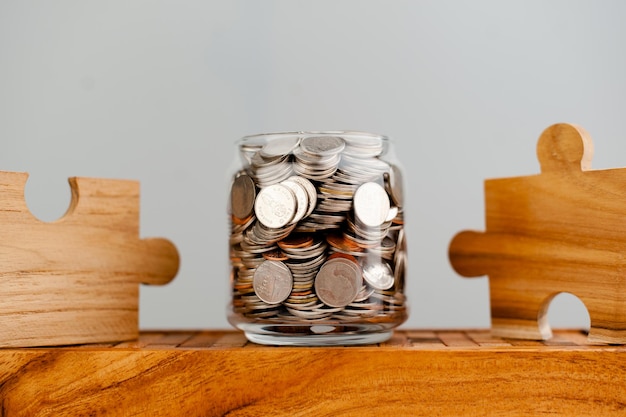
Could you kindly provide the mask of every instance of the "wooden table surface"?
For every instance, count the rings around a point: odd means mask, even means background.
[[[488,330],[397,330],[390,342],[374,345],[344,347],[270,347],[247,342],[243,334],[235,331],[143,331],[138,340],[122,343],[43,348],[0,349],[0,416],[136,416],[355,416],[378,415],[407,416],[524,415],[605,416],[626,414],[626,346],[588,344],[584,332],[569,330],[556,331],[553,339],[543,342],[514,340],[491,337]]]

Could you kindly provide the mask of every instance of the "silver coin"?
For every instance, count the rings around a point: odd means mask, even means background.
[[[254,178],[259,188],[263,188],[271,185],[279,183],[284,180],[293,175],[293,170],[291,164],[282,164],[263,168],[258,168],[255,172],[251,174]]]
[[[272,261],[266,260],[255,270],[253,284],[254,290],[259,299],[269,304],[277,304],[282,302],[288,297],[291,292],[293,283],[292,277],[289,268],[279,261]]]
[[[295,225],[290,225],[283,227],[274,229],[266,227],[260,222],[256,222],[253,227],[252,227],[245,232],[244,241],[248,242],[252,245],[267,246],[277,242],[287,237],[295,227]]]
[[[288,311],[295,316],[305,319],[318,319],[328,317],[332,314],[331,313],[311,311],[307,311],[299,310],[291,308],[287,308]]]
[[[298,183],[304,187],[308,195],[309,205],[308,209],[305,215],[305,217],[309,216],[315,208],[317,201],[317,192],[315,187],[312,182],[307,179],[303,177],[297,176],[293,176],[287,179]]]
[[[331,136],[313,136],[304,138],[300,143],[300,148],[306,153],[315,155],[324,156],[338,154],[345,148],[345,142],[341,137]]]
[[[356,263],[344,258],[334,258],[323,264],[316,276],[314,287],[317,295],[322,302],[331,307],[342,307],[347,305],[353,301],[361,289],[362,285],[362,274],[360,268]]]
[[[288,162],[288,155],[280,155],[269,158],[270,157],[263,157],[260,151],[255,153],[251,159],[251,168],[255,169],[277,165]]]
[[[340,165],[341,168],[349,172],[353,175],[359,176],[366,175],[374,175],[381,176],[390,170],[389,165],[387,162],[374,158],[362,159],[343,154]]]
[[[273,309],[275,310],[264,311],[260,312],[252,311],[244,313],[246,317],[253,319],[258,318],[265,318],[272,317],[276,315],[278,311],[277,309]]]
[[[350,154],[357,155],[361,157],[374,157],[383,153],[384,148],[384,144],[387,140],[387,138],[383,136],[362,132],[345,132],[342,137],[346,143],[345,153]]]
[[[353,201],[355,214],[358,220],[367,226],[373,227],[377,227],[382,225],[388,217],[390,208],[390,203],[388,195],[382,186],[374,182],[369,182],[361,185],[355,192]]]
[[[304,165],[297,163],[293,165],[293,171],[298,174],[312,180],[317,181],[321,181],[330,177],[334,174],[337,168],[335,165],[321,169],[314,169],[309,165]]]
[[[261,156],[267,158],[271,158],[285,155],[289,154],[296,148],[297,148],[300,142],[300,138],[296,136],[290,136],[286,137],[283,137],[270,140],[267,144],[264,145],[260,151]]]
[[[276,245],[258,245],[250,242],[244,239],[240,244],[241,249],[247,254],[252,255],[256,254],[260,254],[276,249]]]
[[[385,222],[390,222],[396,218],[399,212],[399,208],[396,206],[392,206],[389,211],[388,214],[387,219],[386,217]]]
[[[306,310],[312,310],[316,308],[319,308],[319,306],[323,306],[323,303],[319,303],[319,300],[312,300],[311,302],[305,303],[290,303],[286,301],[282,304],[286,307],[305,311]]]
[[[320,256],[324,254],[327,246],[324,241],[319,241],[316,245],[309,248],[301,249],[285,249],[284,251],[289,258],[295,260],[300,260],[315,259]]]
[[[372,287],[379,290],[386,290],[392,287],[394,283],[394,274],[389,264],[381,262],[381,263],[376,262],[368,263],[361,264],[363,273],[363,277],[368,284]]]
[[[296,206],[296,211],[290,223],[296,223],[304,218],[309,208],[309,195],[307,191],[301,183],[288,179],[281,182],[281,184],[288,187],[293,193],[296,198],[297,205]]]
[[[310,166],[313,169],[323,169],[338,165],[342,158],[341,153],[330,153],[324,154],[314,153],[311,148],[307,153],[306,147],[302,147],[295,148],[293,152],[296,162],[300,162],[303,166],[308,167]]]
[[[296,198],[291,190],[286,186],[279,184],[275,184],[261,189],[257,196],[255,203],[255,213],[258,220],[264,225],[269,228],[280,228],[290,223],[296,211],[297,203]]]

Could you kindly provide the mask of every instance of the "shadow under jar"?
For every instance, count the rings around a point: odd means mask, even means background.
[[[237,142],[236,168],[232,180],[229,205],[230,227],[229,250],[231,270],[230,284],[232,299],[228,308],[228,320],[252,342],[274,345],[346,345],[380,343],[391,338],[393,329],[405,321],[408,314],[404,290],[407,258],[404,224],[402,171],[387,137],[363,132],[330,131],[326,132],[290,132],[247,136]]]

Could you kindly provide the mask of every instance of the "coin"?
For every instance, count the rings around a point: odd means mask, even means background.
[[[396,258],[395,265],[394,277],[396,289],[403,292],[405,281],[406,267],[407,261],[407,257],[405,252],[401,252]]]
[[[363,285],[361,289],[353,302],[362,302],[367,301],[372,294],[375,290],[371,287],[367,285]]]
[[[396,206],[394,206],[390,208],[387,218],[386,217],[385,222],[391,222],[397,217],[399,213],[399,208]]]
[[[304,217],[309,216],[313,211],[316,205],[317,201],[317,191],[315,187],[311,181],[303,177],[299,176],[293,176],[288,178],[288,180],[297,182],[304,187],[308,195],[308,199],[309,205],[308,209]]]
[[[324,156],[339,154],[345,147],[345,142],[341,137],[333,136],[314,136],[310,137],[307,137],[302,140],[299,147],[306,153],[315,155]]]
[[[281,250],[277,249],[273,249],[269,251],[262,254],[263,258],[267,260],[282,261],[288,260],[289,258],[288,256],[284,254]]]
[[[283,249],[295,249],[308,247],[312,245],[314,241],[313,236],[306,234],[292,234],[287,238],[283,240],[278,242],[278,246]]]
[[[356,263],[344,258],[335,258],[323,264],[316,276],[314,285],[316,293],[320,300],[325,304],[331,307],[343,307],[349,304],[355,299],[361,288],[362,284],[362,276],[360,268]]]
[[[335,172],[341,160],[341,152],[345,147],[345,143],[342,138],[333,136],[310,136],[302,139],[298,148],[294,149],[293,154],[295,159],[293,168],[295,172],[302,176],[315,181],[321,181],[332,176]]]
[[[393,201],[397,206],[401,207],[403,206],[404,198],[403,182],[402,171],[395,165],[390,164],[390,168],[389,172],[385,174],[386,185],[389,193]]]
[[[374,182],[368,182],[361,185],[356,191],[354,195],[354,211],[358,220],[367,226],[374,227],[378,227],[384,223],[388,216],[390,208],[390,203],[388,195],[382,186]]]
[[[292,191],[286,186],[279,184],[275,184],[261,189],[255,201],[255,213],[258,220],[264,225],[269,228],[279,228],[288,224],[292,219],[296,211],[297,204],[296,199]]]
[[[357,262],[357,259],[353,256],[352,255],[340,252],[336,252],[330,255],[329,255],[327,259],[330,260],[338,258],[342,258],[347,259],[352,262],[355,263]]]
[[[253,284],[255,292],[259,299],[269,304],[277,304],[287,299],[292,289],[293,281],[291,273],[288,267],[279,261],[266,260],[255,270]]]
[[[252,215],[253,211],[256,194],[256,188],[253,179],[245,173],[236,177],[233,182],[231,189],[231,208],[233,216],[240,220],[245,219]]]
[[[296,223],[304,218],[309,208],[309,195],[304,186],[298,182],[288,179],[281,182],[280,184],[288,187],[293,193],[296,199],[296,211],[290,223]]]
[[[345,238],[345,236],[337,233],[332,233],[327,235],[326,239],[329,244],[334,248],[345,253],[362,252],[363,250],[361,247],[355,244],[351,241]]]
[[[345,132],[342,137],[346,143],[345,153],[348,154],[357,155],[360,157],[375,157],[381,155],[384,150],[384,144],[387,140],[385,136],[376,135],[364,132]]]
[[[286,136],[288,137],[276,138],[271,140],[261,148],[260,153],[264,158],[268,158],[279,157],[290,153],[298,146],[300,142],[300,138],[297,136]]]
[[[382,262],[372,262],[366,261],[361,264],[363,273],[363,277],[368,284],[372,287],[379,290],[386,290],[392,287],[394,283],[394,274],[389,264]]]
[[[250,165],[246,170],[248,173],[255,181],[260,188],[275,184],[291,176],[293,171],[291,161],[289,155],[284,155],[280,154],[270,157],[264,157],[261,151],[257,151],[250,159]]]

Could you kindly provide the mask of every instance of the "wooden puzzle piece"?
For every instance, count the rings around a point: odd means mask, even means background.
[[[562,291],[578,296],[587,308],[590,318],[589,341],[626,344],[626,169],[591,170],[593,147],[591,137],[580,127],[568,124],[556,124],[546,129],[538,140],[537,153],[541,168],[541,174],[531,176],[485,180],[485,187],[486,232],[462,231],[453,238],[449,247],[449,258],[452,266],[460,275],[468,277],[489,275],[492,333],[502,337],[537,339],[551,338],[551,332],[546,315],[551,300]]]
[[[53,222],[41,222],[30,213],[24,198],[24,188],[28,177],[27,173],[0,171],[0,347],[19,347],[121,341],[138,337],[138,310],[139,284],[163,285],[171,281],[178,271],[179,257],[175,246],[167,240],[158,238],[139,239],[139,183],[134,181],[86,178],[69,178],[72,195],[70,206],[63,217]]]

